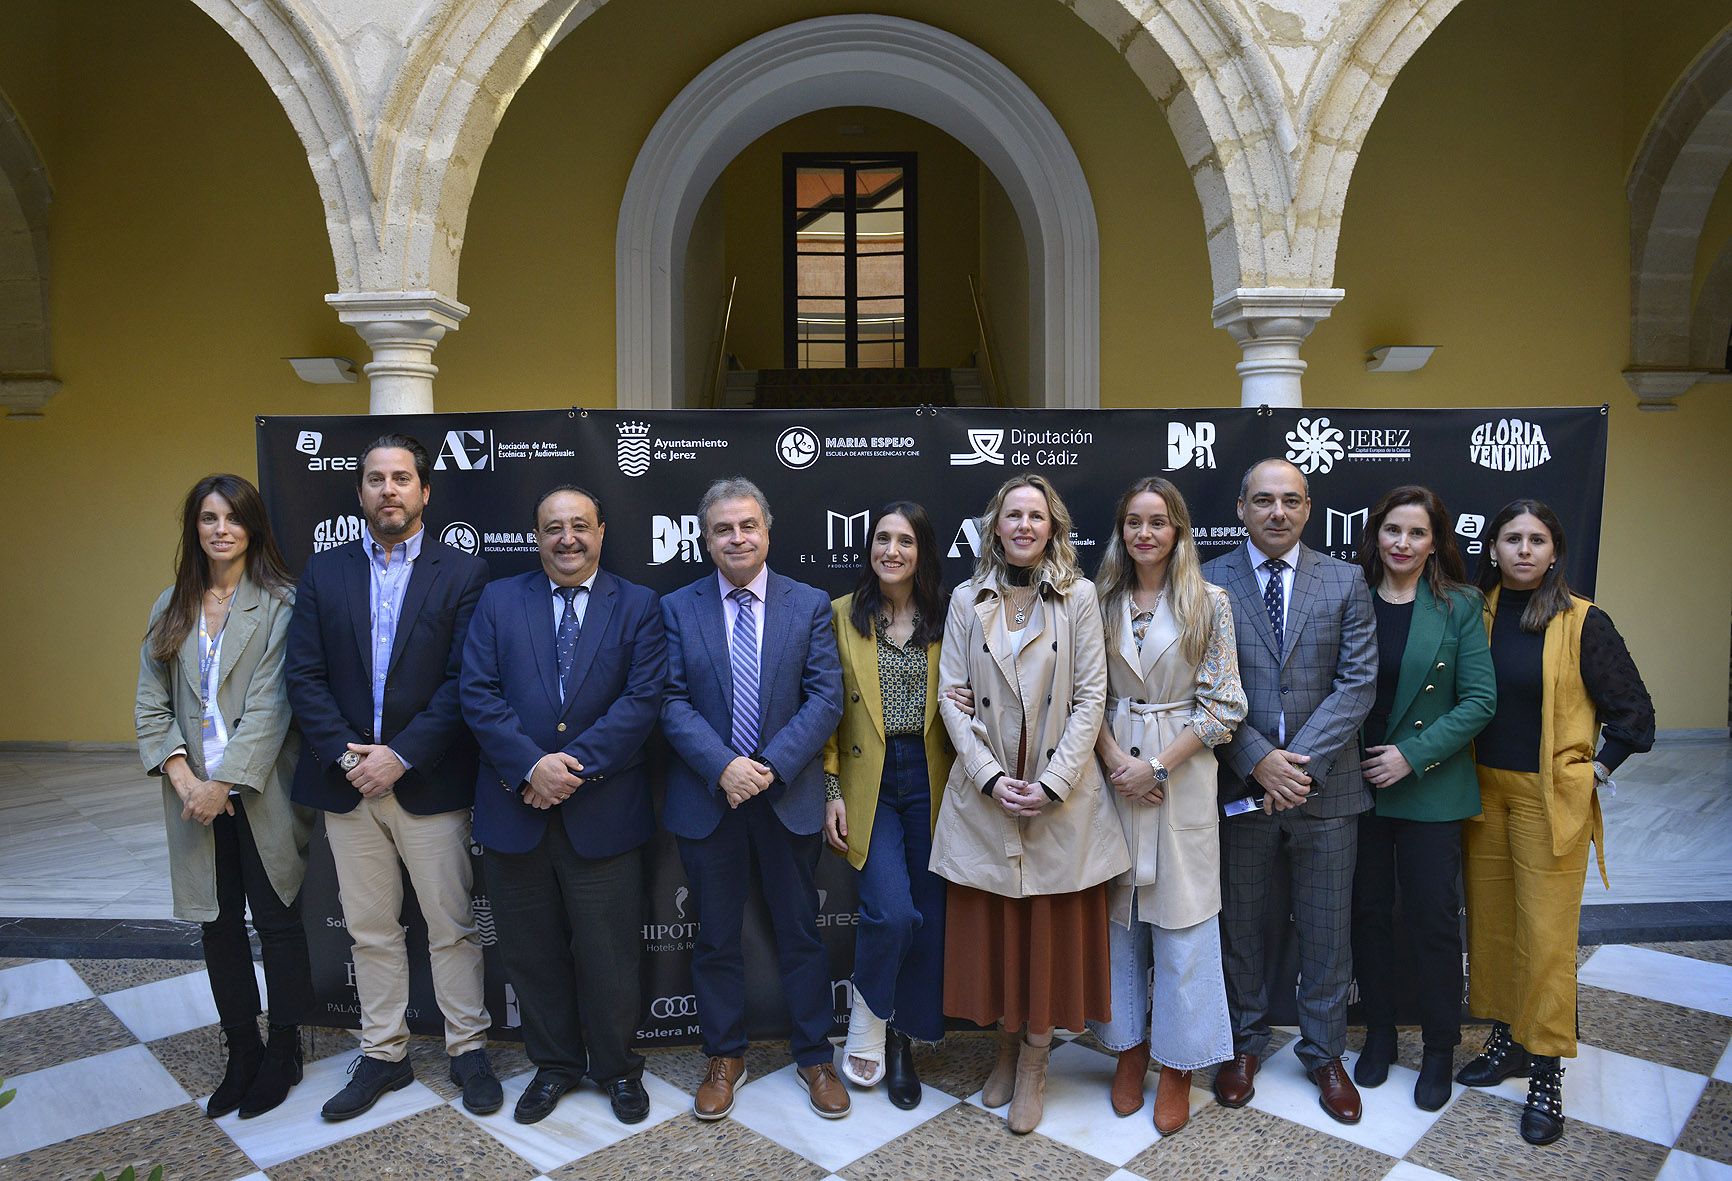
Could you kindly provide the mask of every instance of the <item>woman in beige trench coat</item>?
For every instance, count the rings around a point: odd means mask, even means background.
[[[1128,844],[1133,867],[1111,885],[1112,1021],[1089,1023],[1102,1045],[1120,1055],[1111,1097],[1115,1113],[1129,1115],[1143,1107],[1145,1076],[1151,1057],[1161,1066],[1153,1122],[1164,1136],[1188,1122],[1191,1072],[1233,1056],[1217,917],[1221,904],[1216,765],[1208,750],[1229,740],[1248,705],[1238,675],[1231,607],[1225,592],[1204,582],[1186,505],[1176,486],[1157,476],[1135,482],[1118,500],[1114,525],[1097,577],[1106,640],[1109,692],[1107,719],[1097,743]]]
[[[944,1012],[1001,1028],[1000,1053],[981,1096],[989,1108],[1010,1102],[1010,1130],[1025,1134],[1040,1122],[1052,1029],[1075,1029],[1109,1014],[1106,883],[1129,866],[1125,843],[1093,752],[1107,697],[1101,619],[1093,588],[1077,568],[1067,509],[1044,477],[1014,476],[999,489],[981,520],[981,554],[973,577],[951,595],[941,662],[940,680],[947,689],[968,689],[967,708],[947,693],[940,707],[956,751],[934,835],[931,870],[948,880]]]

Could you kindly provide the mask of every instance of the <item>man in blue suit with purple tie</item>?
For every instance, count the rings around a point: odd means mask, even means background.
[[[746,1025],[741,930],[748,892],[747,869],[755,861],[772,922],[792,1029],[790,1040],[797,1071],[817,1115],[838,1119],[849,1111],[849,1096],[836,1075],[829,1033],[833,1019],[828,963],[817,926],[818,898],[814,879],[825,811],[821,750],[841,718],[842,677],[827,595],[767,569],[771,513],[760,489],[740,477],[714,482],[700,501],[700,522],[716,572],[667,596],[661,604],[668,637],[669,675],[660,721],[676,757],[668,770],[664,822],[676,838],[697,905],[699,924],[692,972],[708,1069],[693,1104],[699,1119],[718,1120],[731,1113],[736,1087],[745,1080]]]
[[[666,665],[666,642],[657,595],[599,568],[606,521],[598,498],[575,485],[560,485],[541,496],[534,514],[540,569],[491,584],[481,597],[467,635],[460,686],[463,714],[481,748],[472,833],[484,848],[484,867],[506,973],[518,996],[526,1049],[537,1070],[513,1112],[518,1123],[539,1122],[586,1074],[607,1092],[616,1119],[630,1125],[646,1118],[650,1105],[641,1081],[644,1059],[629,1048],[640,1016],[639,969],[643,847],[656,829],[644,747],[660,708]]]

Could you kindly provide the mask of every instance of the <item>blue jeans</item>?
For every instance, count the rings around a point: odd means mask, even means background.
[[[938,1041],[943,1035],[942,978],[944,947],[945,882],[927,869],[931,850],[931,802],[924,743],[919,735],[889,737],[867,857],[859,876],[859,926],[855,952],[854,989],[872,1011],[898,1031],[918,1040]]]
[[[1148,1039],[1152,1059],[1175,1070],[1195,1070],[1233,1057],[1233,1039],[1225,989],[1218,924],[1215,916],[1184,930],[1159,928],[1134,918],[1129,928],[1109,923],[1112,984],[1112,1020],[1105,1023],[1090,1021],[1089,1028],[1107,1049],[1120,1053]]]

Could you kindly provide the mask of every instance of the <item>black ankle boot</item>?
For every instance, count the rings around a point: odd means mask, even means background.
[[[1392,1026],[1378,1025],[1368,1027],[1364,1045],[1354,1065],[1353,1080],[1358,1086],[1375,1088],[1387,1080],[1390,1065],[1395,1061],[1397,1045],[1396,1029]]]
[[[1531,1060],[1530,1084],[1526,1104],[1520,1121],[1520,1132],[1526,1142],[1538,1146],[1549,1144],[1560,1138],[1564,1129],[1564,1120],[1561,1095],[1561,1084],[1564,1071],[1557,1057],[1533,1056]]]
[[[243,1119],[251,1118],[273,1109],[285,1100],[290,1088],[301,1080],[303,1059],[299,1027],[272,1025],[257,1073],[239,1106],[239,1116]]]
[[[223,1028],[222,1037],[228,1054],[223,1078],[206,1103],[205,1112],[211,1118],[217,1118],[236,1110],[241,1104],[260,1066],[265,1047],[259,1038],[256,1025],[250,1024]]]
[[[911,1040],[903,1033],[890,1028],[887,1032],[885,1072],[888,1097],[896,1107],[907,1110],[917,1107],[921,1101],[922,1089],[915,1067]]]
[[[1432,1048],[1424,1048],[1421,1068],[1414,1088],[1414,1102],[1421,1110],[1432,1111],[1440,1110],[1448,1100],[1451,1093],[1450,1076],[1454,1053],[1452,1047]]]
[[[1492,1027],[1483,1051],[1457,1073],[1455,1081],[1470,1087],[1491,1087],[1508,1078],[1529,1076],[1530,1056],[1525,1048],[1511,1040],[1509,1025],[1497,1021]]]

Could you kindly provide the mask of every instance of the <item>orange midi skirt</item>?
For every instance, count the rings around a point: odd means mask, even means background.
[[[944,1013],[988,1026],[1002,1021],[1011,1030],[1026,1026],[1037,1033],[1053,1029],[1082,1030],[1086,1020],[1110,1020],[1111,996],[1107,887],[1105,883],[1074,893],[1011,898],[950,883],[947,896],[944,989]]]

